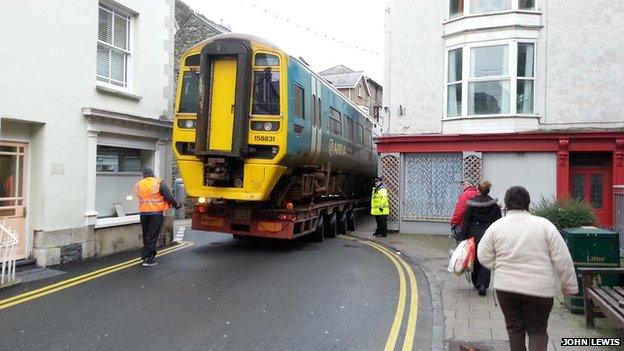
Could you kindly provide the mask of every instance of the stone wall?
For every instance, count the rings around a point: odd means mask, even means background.
[[[143,245],[141,224],[136,224],[97,229],[91,226],[51,231],[35,231],[34,257],[38,266],[43,267],[69,263],[95,257],[100,257],[122,252],[140,249]],[[173,236],[173,218],[167,215],[158,242],[160,247],[171,243]]]
[[[35,231],[34,246],[34,257],[38,266],[49,266],[78,261],[82,259],[90,258],[95,255],[94,226],[85,226],[83,227],[50,231]]]

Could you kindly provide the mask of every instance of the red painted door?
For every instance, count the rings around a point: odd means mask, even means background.
[[[597,226],[610,227],[613,225],[612,215],[612,187],[611,168],[605,168],[579,167],[575,167],[571,169],[571,178],[570,180],[572,197],[578,199],[586,201],[592,205],[597,221]]]

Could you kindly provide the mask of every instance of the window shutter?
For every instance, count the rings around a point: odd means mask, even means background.
[[[121,82],[125,82],[125,54],[121,52],[115,51],[117,50],[112,50],[111,55],[111,79]]]
[[[108,43],[112,43],[112,13],[100,8],[99,11],[98,39],[104,42]]]
[[[97,52],[97,75],[105,77],[109,77],[109,64],[110,58],[109,53],[109,49],[98,43]]]
[[[114,20],[114,41],[113,45],[122,49],[127,50],[128,48],[127,42],[128,34],[128,22],[126,17],[123,17],[115,13]]]

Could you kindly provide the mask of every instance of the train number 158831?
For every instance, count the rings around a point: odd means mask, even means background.
[[[275,136],[257,135],[255,136],[254,137],[254,141],[259,142],[274,142],[275,140]]]

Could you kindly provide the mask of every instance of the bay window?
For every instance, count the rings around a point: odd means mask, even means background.
[[[517,92],[516,97],[517,103],[517,114],[533,114],[533,107],[534,71],[534,45],[527,43],[518,43],[517,82]]]
[[[469,45],[459,48],[454,48],[448,51],[446,89],[446,117],[474,116],[519,115],[534,115],[534,63],[535,51],[533,43],[504,42],[485,46]]]
[[[453,50],[449,51],[448,58],[448,74],[447,93],[448,97],[447,104],[447,116],[458,116],[462,114],[462,64],[463,48]]]
[[[482,14],[515,10],[535,10],[535,0],[449,0],[449,19],[453,19],[464,15],[473,14]],[[464,7],[470,10],[466,13],[464,13]]]
[[[469,115],[498,114],[509,114],[509,92],[508,45],[498,45],[483,47],[471,48],[470,67],[470,74],[468,82],[468,103]]]

